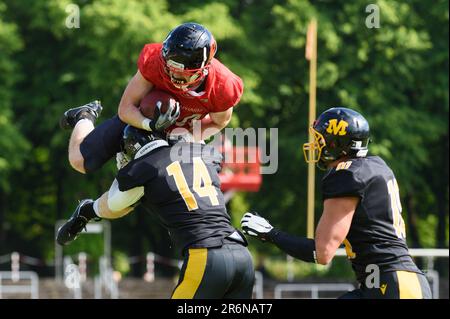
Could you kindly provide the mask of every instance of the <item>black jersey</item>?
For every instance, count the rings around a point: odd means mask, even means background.
[[[172,147],[161,147],[131,162],[118,172],[117,178],[120,190],[124,191],[139,186],[144,186],[145,194],[141,202],[143,206],[152,212],[156,212],[162,223],[168,230],[175,247],[184,253],[187,248],[198,248],[221,247],[226,237],[235,231],[230,222],[230,217],[227,212],[223,195],[220,189],[220,182],[218,174],[220,170],[221,156],[210,146],[197,143],[187,143],[181,142]]]
[[[409,254],[406,242],[405,226],[401,214],[401,206],[398,186],[393,172],[379,156],[370,156],[365,158],[357,158],[341,163],[335,168],[329,170],[323,179],[322,184],[323,199],[350,196],[358,196],[360,200],[355,211],[349,232],[344,242],[348,257],[360,282],[370,273],[366,273],[366,267],[371,264],[377,264],[382,271],[406,270],[420,273]]]

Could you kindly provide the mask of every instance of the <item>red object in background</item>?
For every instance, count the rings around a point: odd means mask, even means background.
[[[225,147],[222,150],[222,155],[224,156],[224,160],[221,173],[219,175],[221,182],[221,191],[240,191],[255,192],[259,191],[262,181],[262,177],[260,171],[260,151],[259,147]]]

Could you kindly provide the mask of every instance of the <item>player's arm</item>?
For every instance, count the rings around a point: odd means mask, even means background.
[[[119,218],[124,216],[133,210],[135,205],[140,199],[144,194],[144,186],[135,187],[125,191],[120,191],[117,180],[115,179],[110,188],[108,192],[104,193],[100,198],[96,200],[94,209],[99,217],[109,219],[114,219]]]
[[[233,111],[233,107],[231,107],[225,111],[221,112],[213,112],[208,114],[201,122],[201,134],[202,135],[198,136],[198,132],[193,132],[196,140],[204,140],[214,135],[219,132],[228,125],[231,119]]]
[[[337,250],[346,237],[349,231],[353,217],[355,211],[359,201],[359,197],[340,197],[338,198],[329,198],[324,201],[324,209],[316,230],[315,242],[316,256],[318,263],[326,265],[332,260]]]
[[[142,75],[139,70],[138,70],[128,84],[122,96],[118,109],[118,114],[121,120],[126,123],[138,128],[143,129],[149,130],[148,123],[147,124],[148,119],[142,115],[138,108],[141,100],[152,88],[153,84],[145,79]]]
[[[315,241],[313,239],[292,235],[275,228],[264,218],[255,213],[246,212],[241,220],[241,227],[244,233],[253,237],[255,237],[265,242],[270,242],[276,245],[280,249],[289,255],[301,260],[308,262],[316,263],[317,261],[315,249]]]

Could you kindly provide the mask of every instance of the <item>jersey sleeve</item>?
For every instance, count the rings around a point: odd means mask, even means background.
[[[333,168],[324,178],[322,182],[322,192],[323,200],[330,198],[343,197],[362,197],[364,192],[365,184],[358,177],[357,171],[353,170],[345,169],[341,169],[337,170]]]
[[[159,56],[161,48],[161,44],[157,43],[151,44],[146,44],[142,50],[139,56],[137,63],[138,69],[145,79],[150,82],[154,83],[154,77],[159,76],[158,70]]]
[[[134,160],[118,171],[116,178],[118,182],[118,187],[121,192],[140,186],[144,186],[147,182],[151,180],[155,177],[157,173],[156,169],[146,162],[138,160]]]

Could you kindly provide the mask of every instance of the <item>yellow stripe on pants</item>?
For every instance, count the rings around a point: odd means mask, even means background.
[[[419,280],[417,273],[405,271],[397,271],[398,284],[399,288],[399,295],[400,299],[423,299],[421,286]]]
[[[207,259],[207,249],[203,248],[199,249],[189,249],[189,254],[187,266],[184,275],[183,280],[178,286],[175,290],[172,296],[172,299],[192,299],[194,296],[202,280],[205,271]]]

